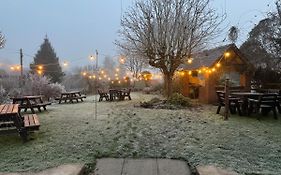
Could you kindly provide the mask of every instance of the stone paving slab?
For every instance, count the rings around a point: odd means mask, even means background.
[[[124,166],[122,175],[157,175],[157,166],[156,159],[126,159],[124,163]]]
[[[160,173],[158,174],[163,175],[171,175],[175,173],[175,172],[179,175],[189,175],[191,174],[191,170],[190,169],[187,165],[186,162],[177,160],[163,159],[157,159]]]
[[[96,168],[95,175],[191,175],[191,171],[186,163],[183,161],[167,159],[115,159],[107,158],[105,159],[98,159],[97,162]]]
[[[95,175],[103,174],[104,175],[113,175],[117,173],[115,172],[122,172],[123,165],[124,159],[107,158],[102,158],[104,159],[98,159],[97,162],[95,170]]]
[[[212,166],[198,166],[197,168],[196,166],[197,172],[198,170],[199,175],[239,175],[238,173],[227,170],[224,170],[220,168]]]
[[[69,164],[67,165],[63,165],[53,168],[47,169],[43,171],[36,173],[29,172],[23,173],[0,173],[0,175],[82,175],[82,174],[84,170],[84,165],[80,164]]]

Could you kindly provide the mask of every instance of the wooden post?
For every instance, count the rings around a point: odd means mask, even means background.
[[[22,87],[24,83],[23,82],[23,53],[21,48],[20,50],[20,82],[19,80],[20,84],[20,89]]]
[[[227,78],[225,82],[225,107],[224,120],[228,120],[229,114],[229,79]]]

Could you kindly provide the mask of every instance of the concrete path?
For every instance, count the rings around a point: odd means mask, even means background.
[[[183,161],[167,159],[118,159],[108,158],[104,158],[102,159],[98,159],[95,172],[95,175],[191,175],[191,171],[185,162]]]
[[[82,174],[84,171],[84,165],[78,164],[69,164],[67,165],[63,165],[53,168],[48,169],[37,173],[18,173],[0,173],[0,175],[82,175]]]
[[[230,171],[231,170],[224,170],[220,168],[213,166],[198,166],[197,168],[196,166],[197,172],[198,170],[199,175],[238,175],[238,173]]]

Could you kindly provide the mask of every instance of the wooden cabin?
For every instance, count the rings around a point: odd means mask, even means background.
[[[186,61],[186,63],[181,65],[176,73],[175,81],[178,81],[181,86],[180,90],[183,95],[188,96],[192,98],[198,98],[200,102],[207,103],[215,103],[217,100],[216,94],[216,90],[223,89],[225,80],[227,77],[230,81],[231,87],[236,88],[242,90],[250,90],[251,82],[250,84],[254,71],[254,67],[245,57],[236,46],[234,43],[227,45],[208,50],[203,51],[194,55]]]

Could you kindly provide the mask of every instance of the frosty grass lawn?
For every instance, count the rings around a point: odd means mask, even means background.
[[[0,136],[0,172],[33,171],[37,171],[62,164],[69,163],[86,163],[92,170],[96,159],[102,157],[132,157],[136,158],[149,157],[158,157],[182,159],[188,161],[191,166],[214,164],[219,167],[232,169],[242,174],[281,174],[281,119],[275,121],[271,115],[259,121],[254,117],[245,117],[233,116],[227,121],[222,121],[222,116],[215,114],[216,106],[202,106],[198,108],[179,110],[146,109],[133,106],[151,98],[154,96],[135,93],[132,101],[112,102],[98,102],[98,120],[93,119],[93,97],[88,97],[85,102],[76,104],[55,104],[48,107],[48,111],[39,114],[41,124],[40,131],[32,135],[33,140],[23,144],[18,135]]]

